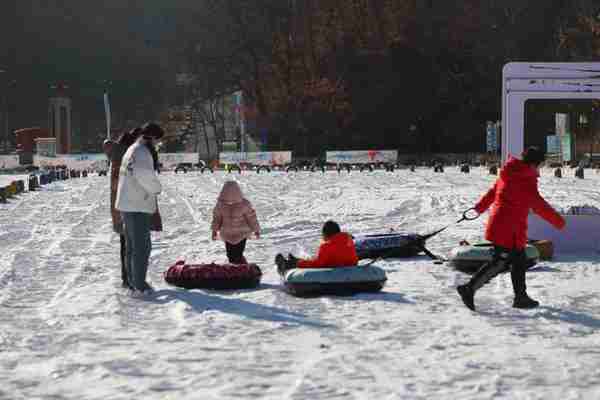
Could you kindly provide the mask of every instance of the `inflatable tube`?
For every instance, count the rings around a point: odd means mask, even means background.
[[[290,294],[299,297],[314,297],[322,295],[332,295],[345,296],[363,292],[378,292],[383,288],[387,279],[385,271],[379,267],[372,265],[367,267],[357,266],[330,268],[298,268],[287,271],[282,278],[282,282],[286,291]]]
[[[286,173],[289,173],[291,171],[298,172],[298,168],[295,166],[290,166],[286,168]]]
[[[388,172],[394,172],[396,168],[394,164],[386,164],[385,166],[385,170]]]
[[[325,173],[326,171],[326,169],[324,165],[319,166],[315,165],[312,165],[310,169],[310,172],[316,172],[317,169],[321,170],[322,173]]]
[[[201,174],[203,174],[207,171],[209,171],[214,174],[214,172],[213,168],[207,167],[202,167],[201,172]]]
[[[419,235],[415,233],[393,233],[389,234],[379,234],[359,236],[355,236],[354,239],[357,255],[361,259],[370,258],[372,259],[381,257],[385,258],[406,257],[413,257],[417,255],[422,251],[423,241]]]
[[[242,170],[240,166],[235,164],[228,166],[228,173],[231,173],[233,169],[234,170],[237,170],[240,175],[242,172]]]
[[[338,166],[337,171],[339,173],[343,170],[341,169],[346,169],[348,173],[352,173],[351,172],[352,167],[348,164],[344,164],[346,165]]]
[[[370,171],[368,172],[373,172],[373,166],[370,164],[362,164],[360,168],[360,172],[362,172],[367,169]]]
[[[166,282],[172,285],[188,289],[196,289],[194,288],[225,290],[228,289],[244,289],[257,287],[260,283],[262,273],[257,264],[242,264],[238,265],[230,264],[204,264],[188,265],[183,261],[179,261],[164,272],[164,278]]]
[[[258,172],[259,174],[261,170],[265,170],[269,173],[271,172],[271,168],[268,166],[264,166],[264,165],[262,166],[258,166],[256,171],[258,175]]]
[[[469,274],[473,274],[479,270],[485,263],[492,261],[493,255],[493,247],[491,243],[481,243],[472,245],[459,246],[451,250],[448,262],[450,266],[462,272]],[[526,245],[527,267],[528,269],[537,264],[540,256],[539,252],[536,247],[530,245]],[[502,273],[508,272],[510,268],[508,266]]]
[[[12,183],[6,187],[5,188],[5,193],[7,198],[9,198],[15,196],[17,192],[16,187],[14,182]]]

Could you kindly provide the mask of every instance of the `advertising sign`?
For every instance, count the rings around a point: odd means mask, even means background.
[[[571,161],[571,135],[567,133],[565,135],[561,137],[562,157],[562,161],[567,161],[567,162]]]
[[[560,153],[561,141],[559,136],[557,135],[548,135],[546,138],[546,151],[547,153],[556,154]]]
[[[199,161],[199,153],[158,153],[159,161],[163,166],[163,168],[174,168],[177,164],[182,163],[188,163],[197,164]]]
[[[568,114],[556,113],[555,116],[555,130],[557,135],[559,136],[563,136],[569,132],[569,121]]]
[[[15,168],[19,166],[19,156],[17,155],[0,155],[0,169],[10,169]]]
[[[497,125],[492,122],[488,120],[486,128],[486,151],[492,153],[497,152],[498,148],[498,142]]]
[[[266,165],[270,166],[275,165],[285,165],[291,163],[292,159],[292,155],[291,151],[280,151],[276,152],[221,152],[219,156],[219,160],[221,164],[233,164],[246,163],[254,165]]]
[[[56,157],[50,157],[38,155],[34,155],[33,160],[34,165],[40,167],[40,168],[54,166],[65,166],[69,169],[84,170],[106,170],[108,167],[108,161],[106,155],[102,153],[98,153],[96,154],[57,154]]]
[[[384,162],[389,163],[395,163],[398,158],[398,152],[395,150],[366,150],[362,151],[326,151],[326,162],[330,163],[345,164],[360,164]]]

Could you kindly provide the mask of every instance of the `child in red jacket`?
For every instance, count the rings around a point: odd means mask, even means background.
[[[553,209],[541,196],[538,191],[539,165],[543,162],[545,157],[544,153],[535,147],[530,147],[523,154],[522,160],[511,157],[505,165],[493,187],[482,197],[475,207],[476,211],[481,214],[493,205],[486,229],[485,238],[494,244],[494,253],[493,260],[481,268],[467,284],[458,286],[457,290],[466,306],[475,311],[474,296],[478,289],[505,269],[506,264],[511,266],[511,278],[515,295],[513,307],[518,308],[535,308],[540,304],[527,296],[525,275],[527,258],[525,252],[527,241],[527,220],[530,209],[557,228],[562,230],[566,224],[564,218]]]
[[[317,257],[312,259],[299,259],[290,254],[288,261],[280,254],[276,255],[275,262],[277,264],[279,273],[282,274],[289,269],[296,268],[316,268],[354,266],[358,264],[358,259],[354,243],[352,237],[348,233],[342,232],[338,224],[333,221],[328,221],[323,225],[322,232],[323,240],[318,251]]]

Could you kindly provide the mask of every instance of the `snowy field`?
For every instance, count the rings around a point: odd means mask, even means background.
[[[277,251],[308,255],[317,248],[322,221],[332,218],[352,233],[380,232],[392,228],[426,233],[453,222],[488,188],[494,178],[478,167],[466,176],[453,167],[438,175],[429,170],[362,173],[232,174],[161,174],[165,190],[159,201],[166,231],[155,236],[148,278],[157,290],[153,297],[134,299],[120,285],[118,238],[111,231],[107,177],[95,177],[56,182],[37,192],[27,193],[0,206],[0,399],[206,399],[564,399],[600,399],[600,275],[597,256],[581,254],[544,262],[528,274],[529,294],[543,304],[536,310],[513,310],[510,276],[504,275],[482,289],[476,299],[478,314],[465,309],[454,289],[469,277],[432,262],[426,257],[378,262],[389,274],[384,292],[343,298],[296,299],[282,292],[272,261]],[[263,238],[249,242],[245,256],[263,267],[263,284],[256,290],[221,292],[178,289],[165,284],[161,273],[180,256],[190,261],[225,261],[223,243],[210,241],[209,226],[213,204],[224,180],[235,178],[256,207],[263,230]],[[541,192],[556,206],[600,204],[600,176],[588,170],[584,181],[569,177],[557,180],[548,169],[541,180]],[[485,218],[451,227],[427,244],[432,252],[444,255],[462,239],[481,240]]]

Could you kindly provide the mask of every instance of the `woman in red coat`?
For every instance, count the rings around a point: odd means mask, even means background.
[[[458,286],[457,290],[466,306],[475,311],[474,300],[475,292],[491,279],[500,273],[507,265],[511,265],[511,278],[515,295],[513,307],[518,308],[533,308],[539,306],[538,302],[528,297],[526,290],[525,274],[526,268],[527,220],[530,209],[558,229],[564,229],[565,221],[541,196],[538,191],[539,166],[545,159],[544,153],[535,147],[530,147],[523,154],[523,159],[510,158],[503,168],[498,179],[493,186],[480,200],[475,206],[475,210],[481,214],[492,206],[485,234],[485,238],[494,244],[494,253],[493,260],[481,268],[467,284]]]
[[[287,260],[280,254],[277,255],[275,261],[278,267],[279,274],[282,274],[289,269],[296,268],[326,268],[352,266],[356,266],[358,262],[354,241],[348,233],[342,232],[338,224],[333,221],[328,221],[323,225],[322,232],[323,240],[318,251],[317,257],[310,259],[300,259],[296,258],[290,254]]]

